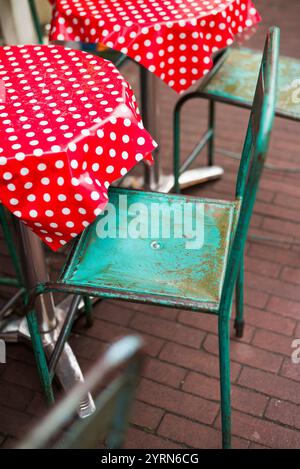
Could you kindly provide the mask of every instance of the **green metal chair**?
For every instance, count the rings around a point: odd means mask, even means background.
[[[28,308],[33,315],[35,297],[48,292],[63,292],[94,297],[112,298],[210,313],[218,316],[221,398],[223,448],[229,448],[231,443],[230,366],[230,318],[233,292],[236,284],[243,284],[243,252],[260,176],[262,172],[274,118],[280,29],[274,27],[268,33],[238,174],[235,201],[226,201],[112,188],[109,193],[112,210],[100,215],[77,240],[62,272],[57,282],[38,285],[31,298]],[[167,239],[159,229],[160,220],[165,226],[185,209],[188,202],[193,209],[189,218],[196,227],[196,213],[203,213],[204,244],[196,249],[187,249],[188,238],[172,236]],[[129,218],[141,206],[139,217],[140,235],[125,236],[121,220]],[[53,365],[60,358],[57,352],[50,371],[43,365],[42,380],[45,388],[51,384]],[[240,293],[237,304],[236,327],[243,327],[243,299]],[[112,228],[112,236],[100,236],[98,230],[106,224]],[[155,234],[148,235],[149,215]],[[37,355],[38,360],[44,355],[40,342]],[[150,216],[153,208],[160,210],[160,215]],[[63,338],[61,334],[59,347],[63,347]],[[36,334],[37,346],[40,339]]]
[[[128,423],[128,419],[143,361],[143,341],[137,336],[127,336],[114,343],[86,376],[85,382],[78,385],[58,404],[20,445],[16,449],[40,449],[44,448],[73,449],[91,449],[99,447],[101,440],[106,439],[106,446],[110,449],[116,449],[122,446]],[[78,406],[88,392],[98,392],[95,402],[96,410],[92,415],[84,419],[74,419]],[[99,387],[103,389],[99,392]]]
[[[247,109],[251,109],[262,56],[261,53],[247,48],[240,48],[233,46],[220,53],[215,60],[215,66],[201,83],[195,92],[187,93],[177,101],[174,111],[174,146],[177,157],[175,179],[176,193],[180,190],[178,180],[181,173],[190,166],[195,159],[207,145],[209,166],[214,165],[215,115],[216,103],[220,102]],[[280,56],[279,61],[277,103],[276,116],[300,122],[300,95],[299,91],[300,61],[289,57]],[[208,115],[208,129],[197,144],[180,168],[180,118],[183,105],[194,98],[209,100]],[[266,164],[266,168],[273,171],[300,172],[300,166],[294,167],[278,167],[271,164]],[[239,159],[240,156],[226,149],[218,148],[218,152],[234,159]]]

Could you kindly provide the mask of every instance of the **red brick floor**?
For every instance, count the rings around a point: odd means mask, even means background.
[[[300,183],[300,174],[276,174],[265,170],[251,226],[251,233],[285,238],[286,242],[280,245],[249,241],[246,250],[246,333],[242,340],[233,339],[231,348],[232,368],[233,445],[237,448],[295,448],[300,446],[300,365],[291,364],[292,340],[300,337]],[[108,301],[96,306],[94,326],[87,331],[79,322],[70,341],[84,370],[93,364],[105,345],[120,335],[137,332],[144,336],[147,344],[148,359],[136,400],[126,443],[126,448],[146,448],[219,447],[221,439],[219,402],[217,340],[215,318],[190,312]],[[18,344],[8,345],[8,364],[0,366],[0,443],[4,448],[13,445],[46,409],[30,349]],[[281,27],[281,53],[300,58],[300,35],[299,30],[300,4],[298,0],[275,0],[268,2],[257,0],[256,4],[263,16],[263,22],[248,44],[261,49],[267,27],[275,23]],[[300,165],[299,152],[300,145],[299,124],[276,119],[269,159],[275,165]],[[248,113],[242,110],[219,105],[217,111],[217,148],[239,151],[243,143]],[[159,82],[162,127],[160,139],[164,168],[170,168],[171,142],[171,111],[177,96]],[[218,197],[233,197],[237,163],[221,156],[217,150],[217,161],[226,169],[222,180],[191,190],[190,193]],[[191,149],[197,137],[205,127],[206,103],[198,101],[187,106],[184,122],[184,151]],[[137,83],[134,66],[130,65],[123,69],[135,88]],[[55,267],[60,263],[60,257],[50,255],[49,259]]]

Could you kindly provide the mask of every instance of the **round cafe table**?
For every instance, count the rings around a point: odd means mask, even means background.
[[[129,84],[111,62],[81,51],[68,49],[61,46],[50,45],[46,46],[9,46],[0,48],[0,201],[20,222],[18,227],[21,252],[28,289],[35,286],[38,282],[47,280],[47,270],[40,238],[55,252],[84,230],[104,208],[108,201],[107,191],[110,184],[124,176],[138,162],[145,159],[151,162],[151,153],[157,145],[143,125],[134,94]],[[52,295],[47,295],[37,306],[37,314],[46,352],[50,354],[57,339],[66,310],[55,310]],[[57,367],[57,374],[64,388],[69,389],[77,381],[83,379],[79,366],[70,347],[67,343]],[[93,410],[92,398],[88,396],[78,411],[84,416]],[[19,322],[19,335],[27,338],[26,320]],[[13,325],[9,323],[8,334],[12,331]]]
[[[232,44],[236,35],[260,21],[260,17],[251,0],[134,0],[121,2],[117,0],[50,0],[53,5],[53,16],[50,35],[50,40],[101,43],[125,54],[136,62],[142,65],[142,110],[145,126],[157,140],[158,127],[158,104],[155,98],[155,83],[153,76],[157,76],[178,93],[182,93],[198,80],[208,73],[213,66],[213,53]],[[173,186],[171,178],[163,178],[159,169],[155,166],[149,171],[153,174],[148,176],[148,182],[152,180],[152,189],[167,191]],[[208,173],[204,169],[204,178]],[[145,69],[152,73],[147,74]],[[156,157],[156,166],[159,161]]]

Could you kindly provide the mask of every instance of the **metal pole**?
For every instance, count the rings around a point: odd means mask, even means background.
[[[141,101],[141,110],[144,126],[156,142],[159,143],[159,130],[158,132],[159,124],[159,107],[157,101],[157,94],[156,79],[155,75],[143,67],[141,65],[140,70]],[[146,161],[144,164],[144,180],[145,188],[149,190],[157,190],[160,182],[161,171],[159,155],[159,150],[157,149],[153,152],[154,162],[151,167]]]

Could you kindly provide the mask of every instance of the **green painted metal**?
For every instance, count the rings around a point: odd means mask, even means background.
[[[227,49],[226,58],[216,72],[210,75],[210,79],[200,86],[197,90],[213,101],[224,101],[250,108],[252,104],[255,91],[255,86],[257,79],[262,58],[262,53],[246,48],[232,48]],[[299,88],[300,66],[300,60],[284,56],[280,56],[279,60],[278,83],[278,89],[276,110],[276,114],[291,119],[300,120],[300,111]],[[293,99],[294,96],[299,99]]]
[[[88,449],[97,448],[102,439],[106,438],[107,448],[120,448],[122,444],[128,424],[128,418],[143,363],[144,354],[143,350],[144,344],[139,336],[127,336],[113,343],[87,374],[83,383],[78,383],[60,403],[56,405],[46,417],[18,447],[18,449],[41,448],[50,448],[69,449],[73,448],[82,449]],[[95,404],[96,410],[92,415],[84,419],[74,419],[79,405],[88,392],[96,393]]]
[[[35,1],[36,0],[28,0],[29,5],[31,12],[32,17],[34,25],[38,40],[39,44],[43,44],[43,33],[38,15],[36,6]]]
[[[217,310],[219,303],[227,257],[233,220],[236,204],[231,202],[144,192],[113,188],[109,193],[110,202],[114,208],[109,214],[104,213],[86,230],[60,282],[85,287],[96,291],[101,288],[103,297],[110,296],[112,291],[118,297],[132,293],[136,299],[151,296],[152,300],[159,302],[161,297],[172,298],[177,307]],[[196,226],[196,217],[203,212],[204,225],[199,216],[198,229],[204,230],[205,238],[203,246],[198,249],[187,249],[185,244],[189,241],[186,237],[176,238],[171,234],[171,238],[166,239],[160,231],[160,226],[168,227],[168,219],[182,225],[182,213],[189,202],[191,208],[186,214],[186,226]],[[127,218],[128,207],[133,211],[135,206],[143,207],[139,219],[139,232],[135,239],[122,232],[123,226],[119,221]],[[116,232],[125,238],[99,238],[100,227],[105,223],[112,226],[116,218]],[[131,217],[129,215],[128,224],[130,230]],[[155,249],[153,243],[160,247]],[[150,230],[156,235],[151,236]]]
[[[228,310],[225,310],[223,315],[221,309],[218,321],[219,351],[219,361],[220,383],[221,405],[222,438],[222,445],[223,449],[231,449],[231,396],[230,373],[230,323],[228,315]]]
[[[174,153],[174,192],[180,193],[179,177],[181,173],[180,156],[180,117],[183,105],[194,98],[209,100],[208,127],[212,132],[210,137],[207,141],[208,151],[208,165],[212,165],[214,160],[214,151],[215,117],[214,108],[217,101],[245,108],[251,109],[257,79],[262,58],[262,53],[250,49],[231,47],[219,55],[211,72],[202,81],[196,91],[186,94],[177,101],[174,111],[173,123]],[[280,55],[279,61],[276,115],[280,117],[300,121],[300,96],[299,92],[300,60]],[[206,145],[199,145],[203,137],[186,159],[193,162]],[[278,168],[271,165],[267,165],[270,170],[277,171],[299,172],[299,167],[289,168]],[[236,157],[240,156],[231,152],[223,151],[221,153]]]
[[[237,278],[236,287],[236,315],[234,325],[236,332],[236,336],[240,338],[243,336],[244,324],[243,314],[244,312],[244,253],[241,259],[241,263],[239,271]]]
[[[59,291],[92,296],[115,298],[207,312],[218,314],[222,431],[223,448],[231,447],[230,363],[230,318],[233,294],[236,284],[240,289],[238,295],[241,302],[243,283],[243,253],[260,177],[263,169],[275,112],[280,33],[278,28],[272,27],[268,33],[239,169],[236,188],[236,200],[231,202],[163,194],[138,192],[119,189],[110,189],[111,215],[104,213],[86,229],[74,248],[58,281],[37,286],[36,295],[48,291]],[[199,249],[187,249],[183,238],[166,238],[158,231],[154,237],[146,229],[149,225],[149,211],[140,209],[156,203],[164,219],[176,219],[177,208],[186,206],[189,201],[194,207],[198,204],[204,211],[204,243]],[[132,240],[134,230],[129,237],[120,220],[137,214],[138,209],[140,214],[138,236]],[[116,237],[103,237],[104,227],[113,231],[115,219]],[[159,216],[155,215],[153,228],[158,229]],[[175,156],[174,166],[178,163]],[[144,227],[144,236],[140,235]],[[126,202],[121,199],[126,195]]]
[[[83,297],[85,309],[86,322],[86,326],[88,327],[92,327],[93,323],[93,308],[91,300],[88,295]]]
[[[180,99],[176,103],[173,115],[173,158],[174,180],[174,192],[180,194],[179,176],[190,166],[206,145],[208,145],[208,158],[209,166],[213,164],[214,133],[214,104],[209,104],[209,114],[208,129],[196,145],[193,150],[186,158],[182,164],[180,164],[180,143],[181,139],[180,122],[181,111],[184,104],[191,99],[198,98],[198,99],[203,97],[197,92],[193,92],[185,95]]]
[[[48,403],[51,404],[54,402],[54,396],[52,386],[52,379],[49,373],[48,368],[47,362],[41,338],[37,321],[35,311],[30,311],[27,315],[27,322],[33,347],[34,353],[39,374],[44,390]]]
[[[0,285],[8,286],[19,287],[20,287],[19,281],[17,279],[5,277],[0,277]]]

